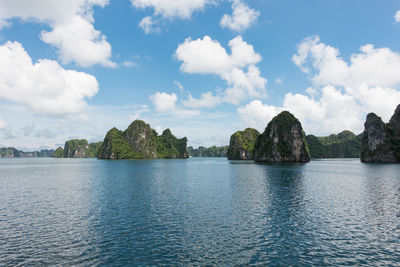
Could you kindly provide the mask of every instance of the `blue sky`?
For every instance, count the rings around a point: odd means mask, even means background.
[[[160,0],[84,0],[56,1],[0,0],[0,145],[24,149],[55,148],[71,138],[85,138],[91,141],[101,141],[107,131],[114,126],[124,130],[133,119],[143,119],[158,131],[169,128],[179,137],[188,136],[189,145],[226,145],[232,132],[252,126],[262,131],[272,117],[283,110],[290,110],[300,119],[307,134],[326,135],[348,129],[358,133],[362,131],[365,114],[373,111],[387,121],[400,101],[400,20],[400,1],[370,1],[312,0],[308,1],[270,0],[188,0],[184,1]]]

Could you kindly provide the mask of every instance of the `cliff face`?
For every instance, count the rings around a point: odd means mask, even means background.
[[[124,137],[123,132],[113,127],[106,135],[103,143],[98,152],[98,159],[126,159],[131,158],[135,156],[135,154],[133,150],[130,146],[128,142]]]
[[[343,131],[343,132],[323,137],[317,137],[313,135],[308,135],[306,138],[310,151],[311,158],[359,158],[360,156],[362,135],[356,135],[349,131]]]
[[[173,135],[169,129],[165,130],[161,136],[157,136],[156,131],[152,129],[149,125],[142,121],[136,119],[125,131],[121,131],[115,128],[111,129],[107,134],[102,145],[99,150],[98,154],[98,158],[103,159],[145,159],[168,158],[187,158],[188,156],[186,150],[187,140],[186,138],[178,139]]]
[[[380,117],[373,113],[368,114],[364,125],[365,129],[363,133],[361,157],[361,162],[400,162],[400,104],[387,125],[385,124]]]
[[[150,125],[145,123],[144,121],[139,120],[135,120],[124,132],[124,136],[127,141],[132,149],[138,154],[137,157],[140,158],[157,158],[157,148],[156,144],[157,140],[157,134],[155,130],[151,129]]]
[[[243,131],[238,131],[233,134],[230,139],[230,142],[227,153],[228,159],[233,160],[250,160],[254,159],[253,155],[254,151],[254,147],[257,139],[260,134],[256,129],[248,128]]]
[[[76,139],[72,139],[74,140],[69,140],[65,142],[65,145],[63,150],[64,152],[64,158],[90,158],[95,157],[97,156],[97,152],[102,143],[103,142],[91,143],[89,144],[87,140],[85,139],[80,140]],[[58,154],[62,153],[58,150]],[[56,157],[60,157],[62,156],[58,156]]]
[[[306,141],[306,137],[300,122],[290,113],[286,111],[280,112],[280,114],[273,118],[266,128],[263,134],[259,136],[255,145],[254,158],[256,162],[309,162],[310,158],[308,146]]]
[[[81,140],[75,139],[65,142],[64,150],[64,154],[66,158],[85,158],[89,157],[89,146],[88,141],[84,139]]]

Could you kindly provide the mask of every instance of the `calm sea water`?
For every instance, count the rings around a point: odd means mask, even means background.
[[[325,265],[365,265],[400,266],[400,164],[363,164],[356,160],[322,160],[303,165],[264,165],[247,162],[230,162],[225,159],[211,158],[194,158],[186,160],[121,161],[104,161],[87,159],[0,159],[0,265],[84,265],[136,265],[140,266],[213,265]]]

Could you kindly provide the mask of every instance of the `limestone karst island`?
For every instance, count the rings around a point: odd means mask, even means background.
[[[84,266],[141,267],[232,266],[367,267],[400,266],[400,0],[33,0],[0,0],[0,267]]]
[[[230,160],[253,160],[257,162],[291,162],[308,163],[310,159],[333,158],[359,158],[363,162],[386,162],[391,163],[400,162],[400,105],[398,105],[389,122],[385,124],[379,116],[374,113],[367,114],[364,132],[358,135],[346,130],[340,133],[322,137],[311,135],[306,135],[299,120],[288,111],[283,111],[271,120],[266,126],[264,132],[260,134],[256,129],[248,128],[242,131],[238,131],[231,135],[229,146],[218,147],[214,146],[209,148],[201,147],[195,149],[186,145],[188,141],[186,137],[179,139],[173,135],[170,129],[165,129],[160,136],[149,124],[141,120],[134,120],[127,129],[123,131],[113,128],[107,132],[103,141],[91,143],[84,139],[80,140],[75,139],[66,141],[64,147],[60,147],[55,150],[48,150],[29,152],[18,151],[14,148],[0,148],[0,157],[10,158],[17,157],[43,157],[66,158],[92,158],[117,160],[122,159],[182,159],[190,157],[226,157]]]

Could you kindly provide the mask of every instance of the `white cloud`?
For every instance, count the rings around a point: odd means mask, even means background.
[[[203,108],[211,108],[216,106],[220,104],[221,100],[218,96],[214,96],[212,92],[205,92],[207,93],[203,93],[199,99],[194,98],[191,94],[188,95],[188,99],[182,102],[183,106],[194,109]]]
[[[282,84],[283,82],[284,81],[280,78],[276,78],[275,81],[276,84]]]
[[[232,15],[224,14],[220,22],[221,27],[230,29],[238,32],[242,32],[251,26],[257,19],[260,14],[259,11],[252,9],[241,0],[233,0],[232,7],[233,11]]]
[[[18,1],[12,0],[4,0],[0,2],[0,27],[4,27],[11,23],[11,19],[17,18],[24,21],[44,23],[50,25],[51,31],[42,31],[41,35],[41,39],[45,42],[55,47],[59,53],[63,63],[75,62],[81,66],[86,67],[98,64],[109,67],[116,67],[115,63],[110,60],[111,54],[111,45],[106,41],[106,37],[94,28],[93,6],[98,6],[103,7],[108,4],[108,0],[80,0],[60,1],[38,0],[33,1],[27,0],[22,0]]]
[[[123,66],[128,68],[133,67],[135,67],[139,65],[135,62],[131,61],[124,61],[122,64]]]
[[[187,19],[191,17],[192,13],[199,10],[203,10],[207,4],[211,4],[215,1],[207,0],[131,0],[132,6],[136,8],[154,8],[154,15],[159,15],[164,18],[171,19],[178,18],[183,19]]]
[[[381,116],[385,121],[389,120],[400,100],[400,54],[392,51],[388,48],[375,48],[371,45],[365,45],[360,48],[360,52],[351,55],[349,63],[341,58],[338,49],[321,43],[318,37],[306,38],[299,46],[297,54],[293,56],[293,62],[303,71],[311,75],[314,86],[306,90],[307,95],[290,93],[286,95],[282,106],[270,106],[254,101],[247,105],[238,109],[239,114],[245,122],[265,128],[274,110],[276,114],[282,110],[289,110],[300,119],[307,133],[322,135],[340,132],[347,129],[357,133],[362,132],[366,114],[370,112],[374,112]],[[316,99],[317,94],[320,98]]]
[[[400,10],[398,10],[395,15],[395,17],[394,17],[396,22],[399,23],[400,23]]]
[[[7,124],[3,118],[1,116],[0,118],[0,129],[2,129],[6,127],[7,125]]]
[[[138,26],[143,29],[143,30],[146,34],[153,33],[160,33],[161,31],[162,30],[158,27],[154,27],[155,23],[152,18],[151,16],[146,16],[140,21]]]
[[[238,108],[238,113],[243,121],[245,122],[247,126],[255,128],[262,132],[265,128],[270,120],[279,113],[282,109],[277,107],[265,105],[259,100],[253,100],[248,104],[243,107]]]
[[[156,92],[155,94],[150,96],[150,99],[154,105],[157,111],[162,112],[171,111],[176,109],[176,105],[178,98],[176,94],[172,94]]]
[[[36,124],[32,122],[31,122],[27,124],[21,129],[24,136],[30,136],[35,128],[36,126]]]
[[[341,88],[350,96],[355,98],[365,111],[373,111],[382,115],[385,119],[389,118],[395,108],[400,102],[400,94],[398,87],[400,84],[400,54],[387,48],[374,48],[374,46],[369,44],[362,46],[359,53],[352,54],[349,63],[343,60],[340,56],[339,50],[320,42],[319,36],[305,39],[299,46],[297,54],[293,56],[293,60],[302,70],[311,74],[314,84],[321,87],[329,85],[335,86]]]
[[[86,99],[95,95],[98,91],[98,83],[95,77],[86,73],[63,69],[56,61],[41,59],[35,64],[19,42],[8,42],[0,47],[0,87],[0,98],[27,105],[33,112],[50,116],[61,115],[78,114],[87,106]]]
[[[143,29],[146,34],[153,33],[160,33],[161,29],[155,26],[157,23],[152,19],[156,16],[171,20],[178,18],[179,19],[190,19],[193,13],[197,11],[202,11],[206,5],[211,4],[215,4],[215,0],[131,0],[131,5],[135,8],[142,9],[149,8],[153,8],[154,12],[153,16],[147,16],[142,19],[139,24],[139,27]]]
[[[261,76],[260,71],[256,65],[261,60],[261,56],[255,52],[253,46],[243,41],[241,36],[236,37],[229,42],[229,46],[231,50],[231,55],[217,42],[213,40],[207,35],[202,39],[193,40],[189,38],[183,43],[179,45],[175,53],[176,58],[183,62],[179,69],[183,72],[194,74],[194,73],[205,74],[214,74],[226,81],[229,87],[220,97],[223,101],[235,104],[237,104],[247,97],[266,97],[266,86],[267,80]]]

